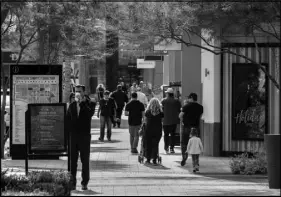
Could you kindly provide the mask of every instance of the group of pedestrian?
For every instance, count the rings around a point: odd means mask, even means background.
[[[190,153],[192,157],[193,167],[194,172],[199,171],[199,156],[203,151],[202,143],[199,137],[199,126],[200,118],[203,112],[203,106],[197,103],[197,96],[194,92],[189,95],[188,99],[182,107],[180,101],[174,97],[174,92],[172,88],[168,88],[166,92],[166,97],[161,102],[156,98],[152,98],[148,101],[146,96],[138,86],[131,94],[130,102],[127,95],[124,91],[122,84],[117,85],[117,90],[111,93],[103,88],[105,87],[101,84],[97,87],[99,107],[97,117],[100,118],[100,135],[99,140],[103,142],[105,134],[105,126],[107,126],[107,139],[111,142],[112,130],[112,125],[116,124],[120,129],[122,112],[125,106],[125,114],[128,118],[130,141],[131,149],[131,153],[138,154],[138,146],[140,135],[142,135],[142,139],[143,155],[146,159],[146,164],[151,164],[151,159],[154,165],[157,165],[157,157],[159,157],[159,145],[162,135],[162,128],[164,131],[164,148],[167,153],[175,153],[174,149],[175,143],[174,139],[176,130],[179,123],[181,124],[181,130],[180,135],[182,158],[181,166],[184,166]],[[89,165],[91,134],[91,119],[95,112],[96,103],[90,97],[85,94],[85,86],[78,84],[75,88],[75,93],[70,93],[67,115],[67,129],[70,133],[71,172],[73,180],[73,189],[76,189],[76,179],[78,155],[80,154],[82,165],[82,190],[87,190],[87,186],[89,181]]]

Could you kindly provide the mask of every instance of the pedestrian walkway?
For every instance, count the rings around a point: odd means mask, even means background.
[[[98,141],[99,133],[99,121],[95,116],[92,121],[92,138],[90,163],[91,173],[91,179],[89,183],[89,190],[82,192],[79,184],[81,181],[81,164],[79,160],[77,179],[78,186],[77,191],[72,191],[72,196],[86,196],[90,195],[105,196],[154,196],[158,195],[171,196],[202,195],[220,195],[218,196],[233,195],[237,196],[246,195],[257,195],[261,196],[265,195],[280,196],[280,190],[273,189],[269,189],[267,177],[263,176],[232,175],[229,166],[229,158],[200,156],[200,172],[195,174],[192,171],[191,158],[188,158],[186,166],[180,166],[181,158],[180,147],[175,147],[175,154],[167,155],[164,152],[164,146],[163,137],[160,143],[160,155],[162,158],[162,165],[156,166],[141,164],[138,163],[138,156],[135,154],[131,154],[130,150],[128,126],[126,117],[123,117],[121,128],[114,128],[111,142],[106,141],[102,142]],[[35,160],[29,162],[30,169],[67,169],[67,162],[65,157],[58,160],[41,161]],[[13,168],[15,173],[24,173],[24,161],[1,160],[3,168]]]

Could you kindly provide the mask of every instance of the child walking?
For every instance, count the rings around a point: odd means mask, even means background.
[[[187,147],[187,149],[186,153],[190,154],[192,156],[193,170],[194,174],[197,171],[199,171],[199,156],[203,151],[203,146],[200,138],[198,137],[197,136],[197,129],[195,128],[191,128],[190,137]]]

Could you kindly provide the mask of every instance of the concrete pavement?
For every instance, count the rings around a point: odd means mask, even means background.
[[[89,183],[89,190],[82,192],[79,184],[81,180],[81,165],[80,160],[78,167],[79,171],[77,176],[78,190],[71,192],[73,196],[95,195],[102,196],[151,196],[160,195],[169,196],[204,195],[212,196],[215,195],[223,196],[228,195],[234,196],[249,195],[257,195],[261,196],[265,195],[280,196],[280,189],[269,189],[268,184],[267,176],[256,175],[252,176],[240,175],[232,175],[229,166],[229,158],[200,156],[200,172],[195,174],[192,171],[191,158],[188,159],[186,166],[182,167],[180,165],[181,158],[180,147],[175,147],[175,154],[166,155],[164,152],[164,146],[163,137],[160,143],[160,155],[162,158],[162,165],[156,166],[141,164],[138,163],[138,155],[130,153],[129,135],[126,117],[123,117],[123,123],[120,129],[114,127],[111,142],[106,141],[102,142],[98,142],[99,132],[99,121],[95,116],[92,121],[92,137],[90,162],[91,174],[91,179]],[[58,160],[51,160],[45,161],[33,160],[29,162],[30,169],[67,169],[67,162],[65,157]],[[7,160],[2,160],[2,167],[13,169],[14,173],[24,173],[24,161]]]

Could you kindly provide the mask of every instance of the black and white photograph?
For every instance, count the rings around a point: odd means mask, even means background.
[[[1,0],[1,196],[249,196],[280,196],[280,100],[280,18],[281,2],[276,0],[253,1],[130,0],[68,0]]]

